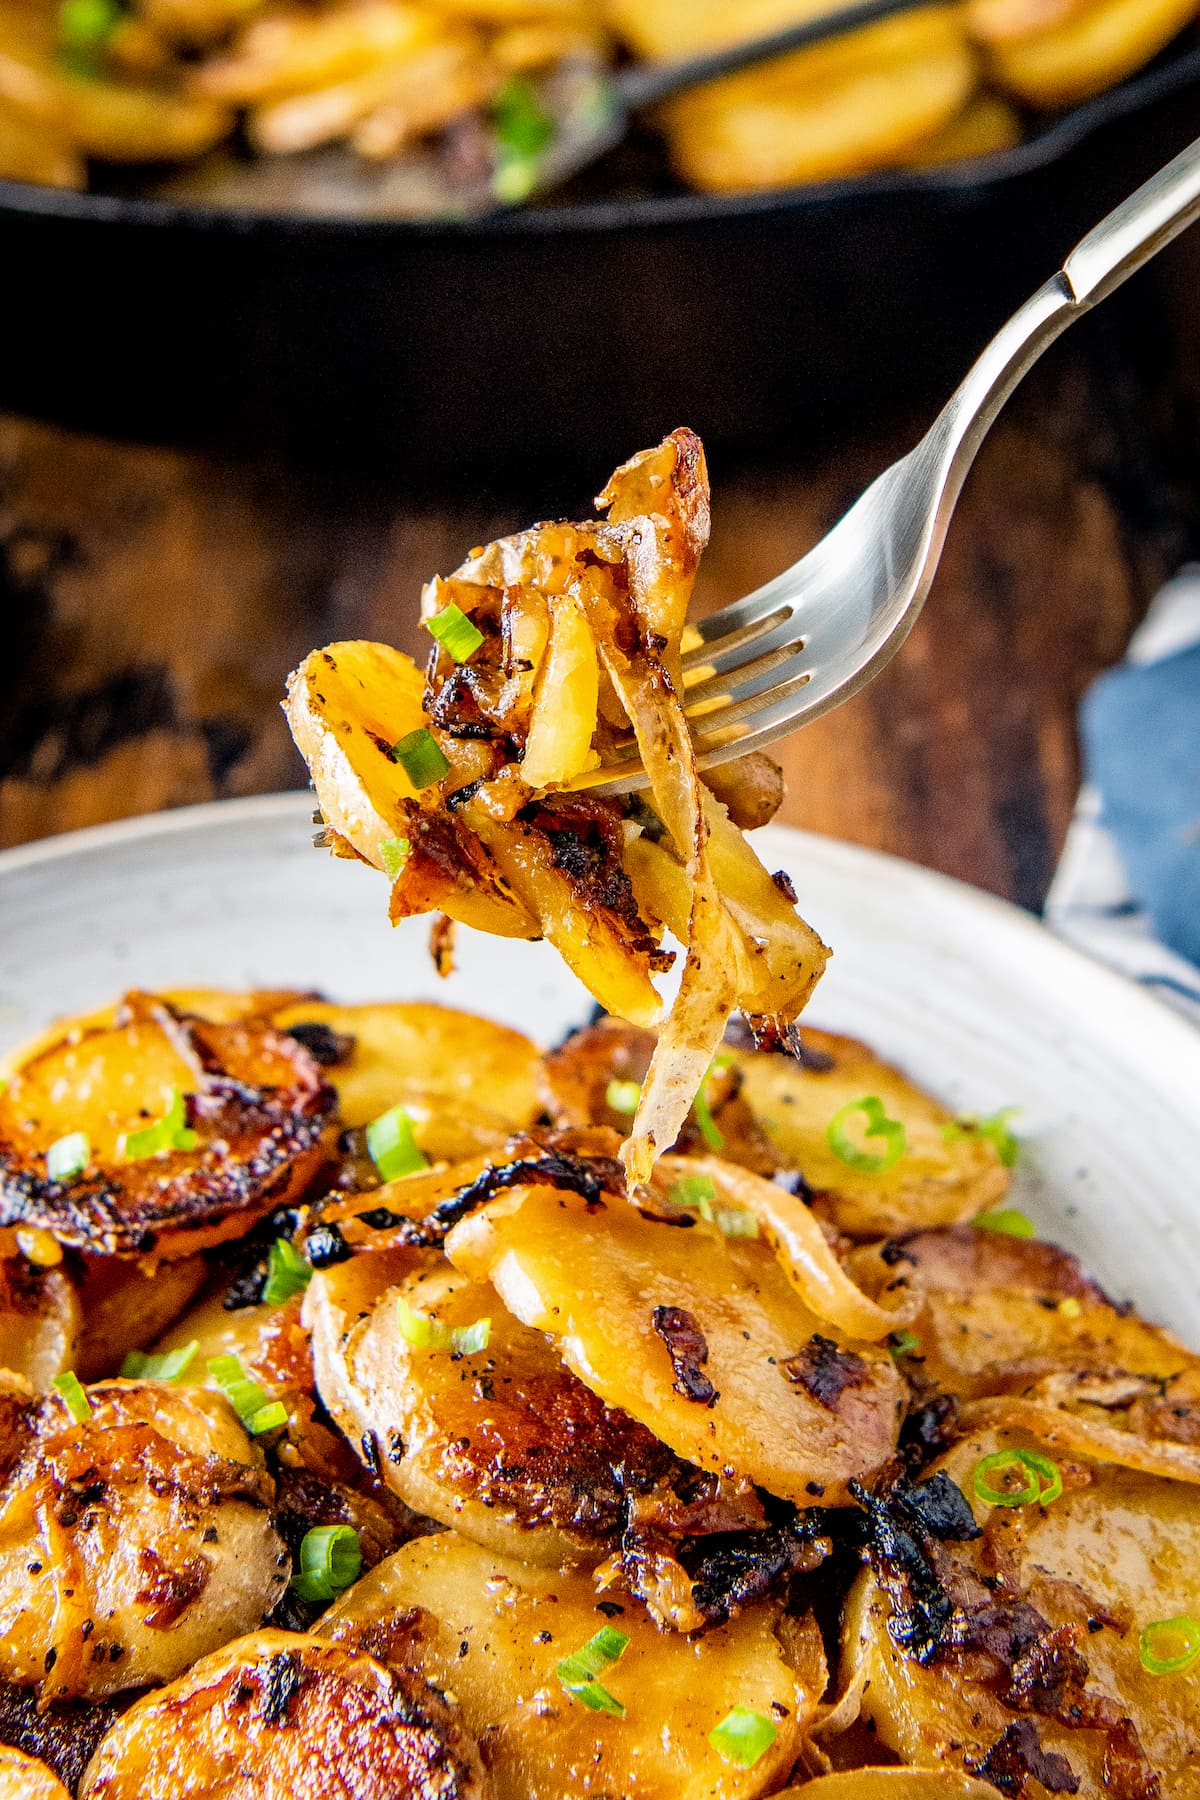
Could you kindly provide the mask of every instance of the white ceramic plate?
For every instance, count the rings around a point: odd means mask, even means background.
[[[1108,1287],[1200,1343],[1200,1034],[1141,990],[1078,955],[1014,908],[914,865],[772,826],[756,839],[768,866],[788,869],[804,912],[836,953],[811,1008],[812,1021],[862,1036],[959,1110],[984,1113],[1015,1103],[1025,1144],[1015,1198],[1048,1234],[1075,1250]],[[0,855],[0,1044],[7,1045],[56,1016],[96,1005],[135,985],[313,986],[341,999],[435,997],[515,1025],[547,1043],[587,1016],[591,1001],[547,947],[461,934],[458,972],[440,983],[427,958],[427,920],[387,926],[383,883],[372,871],[313,850],[309,796],[285,795],[201,807],[63,837]]]

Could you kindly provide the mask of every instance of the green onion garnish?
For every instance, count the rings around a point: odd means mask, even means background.
[[[72,1419],[77,1423],[85,1423],[93,1417],[93,1410],[87,1395],[76,1374],[72,1370],[57,1375],[53,1380],[52,1385],[62,1398]]]
[[[191,1151],[198,1143],[197,1133],[187,1125],[185,1098],[180,1089],[175,1088],[163,1117],[146,1128],[127,1134],[123,1151],[128,1160],[141,1160],[166,1151]]]
[[[709,1735],[709,1742],[722,1758],[743,1768],[752,1768],[777,1738],[777,1727],[760,1713],[745,1707],[735,1707]]]
[[[262,1294],[263,1301],[268,1304],[281,1304],[293,1296],[304,1291],[312,1278],[313,1269],[290,1241],[281,1238],[273,1242],[268,1253],[268,1271]]]
[[[1048,1506],[1063,1493],[1062,1475],[1057,1464],[1039,1452],[1011,1447],[984,1456],[976,1465],[973,1478],[976,1496],[989,1505],[1020,1507],[1033,1504]],[[1017,1472],[1023,1473],[1021,1488],[994,1485],[990,1476],[1006,1477]]]
[[[84,79],[96,80],[102,73],[101,53],[105,50],[122,18],[122,10],[115,0],[62,0],[57,16],[57,31],[60,63],[69,72]]]
[[[892,1167],[907,1150],[906,1130],[900,1121],[888,1118],[878,1096],[865,1096],[840,1108],[828,1125],[826,1136],[829,1147],[838,1158],[854,1170],[870,1173],[881,1173]],[[875,1154],[858,1146],[848,1132],[848,1124],[860,1113],[866,1121],[859,1129],[862,1137],[883,1139],[886,1147],[881,1153]]]
[[[973,1222],[977,1228],[1016,1238],[1029,1239],[1035,1237],[1035,1228],[1031,1220],[1022,1212],[1016,1209],[1001,1209],[978,1216]]]
[[[362,1570],[362,1552],[357,1530],[347,1525],[310,1528],[299,1545],[298,1566],[291,1579],[291,1587],[301,1599],[315,1602],[331,1600],[354,1584]]]
[[[554,137],[554,120],[544,107],[531,83],[521,75],[514,75],[499,89],[492,102],[492,122],[498,158],[491,184],[496,199],[516,204],[527,198],[536,184],[543,152]]]
[[[441,780],[449,771],[449,762],[427,728],[418,728],[403,737],[392,746],[391,757],[403,767],[413,787],[419,791]]]
[[[48,1147],[46,1154],[47,1176],[54,1181],[63,1181],[69,1179],[86,1168],[90,1158],[90,1142],[88,1134],[83,1131],[77,1131],[59,1138]]]
[[[198,1341],[194,1340],[175,1351],[154,1355],[139,1351],[131,1351],[125,1356],[120,1369],[120,1376],[125,1379],[165,1382],[178,1382],[189,1368],[199,1349]]]
[[[450,1353],[456,1356],[474,1355],[486,1348],[490,1338],[490,1317],[484,1317],[467,1326],[450,1327],[437,1320],[416,1312],[401,1295],[397,1300],[397,1315],[400,1332],[407,1342],[417,1348]]]
[[[889,1335],[889,1353],[896,1358],[920,1352],[920,1338],[909,1329],[894,1333]]]
[[[636,1113],[641,1098],[641,1086],[637,1081],[613,1079],[608,1082],[605,1095],[606,1103],[609,1109],[623,1115],[632,1115]]]
[[[396,882],[406,863],[410,852],[410,841],[402,836],[384,840],[379,847],[384,872],[390,881]]]
[[[1149,1623],[1140,1635],[1140,1658],[1143,1668],[1152,1675],[1163,1676],[1185,1673],[1200,1659],[1200,1622],[1185,1616]]]
[[[673,1184],[668,1191],[668,1201],[681,1208],[700,1208],[706,1202],[711,1203],[715,1198],[715,1190],[712,1180],[706,1176],[693,1176],[683,1178]]]
[[[262,1387],[246,1373],[236,1355],[228,1354],[209,1360],[208,1374],[234,1408],[243,1424],[253,1436],[287,1423],[287,1410],[281,1401],[272,1401]]]
[[[974,1115],[961,1115],[943,1126],[943,1141],[952,1142],[967,1136],[982,1136],[992,1142],[1003,1165],[1011,1168],[1016,1163],[1020,1142],[1008,1127],[1008,1121],[1021,1109],[1010,1105],[985,1118],[980,1118]]]
[[[628,1635],[606,1625],[583,1648],[557,1663],[558,1677],[566,1692],[593,1710],[623,1717],[625,1713],[624,1705],[599,1683],[598,1677],[620,1658],[630,1642]]]
[[[385,1183],[429,1167],[429,1160],[415,1142],[412,1119],[402,1105],[397,1105],[377,1117],[366,1128],[367,1149],[378,1172]]]
[[[484,641],[482,633],[456,604],[450,604],[431,618],[422,622],[424,627],[456,663],[466,663]]]
[[[758,1238],[759,1233],[758,1219],[746,1208],[714,1205],[711,1199],[701,1198],[699,1205],[700,1216],[717,1227],[724,1237]]]
[[[702,1137],[709,1148],[718,1152],[724,1148],[724,1136],[714,1121],[707,1097],[708,1082],[713,1073],[729,1066],[733,1059],[731,1053],[723,1052],[714,1057],[704,1075],[692,1104],[693,1113]]]

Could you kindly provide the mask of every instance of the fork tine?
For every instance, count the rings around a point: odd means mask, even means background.
[[[693,668],[726,667],[736,660],[742,650],[756,643],[767,634],[787,624],[791,609],[777,604],[758,617],[729,630],[721,630],[717,635],[684,652],[682,662],[685,674]],[[706,620],[689,627],[702,634]],[[719,619],[723,627],[726,622],[726,614],[711,615],[714,621]]]
[[[723,675],[710,669],[697,669],[690,680],[686,671],[684,679],[684,710],[691,716],[705,701],[730,693],[737,699],[753,683],[760,686],[763,678],[785,671],[787,664],[804,649],[806,640],[790,635],[786,641],[771,647],[745,661]]]

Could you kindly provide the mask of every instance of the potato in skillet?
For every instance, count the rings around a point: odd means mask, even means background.
[[[0,1746],[0,1800],[69,1800],[68,1791],[45,1764],[19,1751],[6,1746]]]

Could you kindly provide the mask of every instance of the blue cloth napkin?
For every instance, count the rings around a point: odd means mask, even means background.
[[[1200,567],[1192,566],[1164,589],[1132,642],[1125,662],[1099,679],[1085,697],[1080,717],[1085,783],[1046,909],[1047,921],[1063,935],[1147,985],[1200,1021]]]

